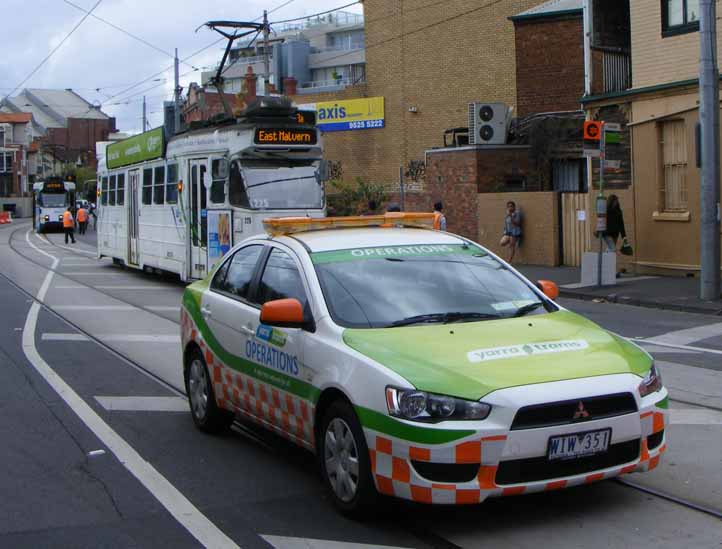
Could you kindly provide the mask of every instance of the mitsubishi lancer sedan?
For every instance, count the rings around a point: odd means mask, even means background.
[[[252,421],[317,454],[327,489],[340,510],[353,515],[368,510],[379,494],[430,504],[477,504],[488,498],[560,489],[656,468],[666,447],[665,426],[668,421],[668,394],[650,355],[627,340],[556,304],[557,286],[547,281],[532,283],[482,246],[454,234],[431,230],[432,214],[397,213],[356,218],[266,220],[267,236],[251,238],[231,250],[205,280],[190,285],[184,293],[182,313],[183,370],[193,419],[199,429],[214,433],[228,428],[234,419]]]

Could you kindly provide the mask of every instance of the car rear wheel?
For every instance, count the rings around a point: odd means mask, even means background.
[[[319,439],[318,455],[324,481],[336,506],[346,515],[359,517],[367,515],[377,497],[371,474],[369,452],[360,423],[350,404],[344,400],[338,400],[330,405],[323,418]]]
[[[186,384],[190,408],[195,425],[202,431],[215,434],[228,430],[233,422],[234,417],[232,413],[217,407],[214,391],[205,361],[200,351],[194,350],[189,358],[189,365],[186,371]]]

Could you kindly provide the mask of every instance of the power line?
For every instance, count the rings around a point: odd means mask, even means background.
[[[362,3],[357,0],[357,1],[350,3],[346,5],[335,8],[321,12],[296,18],[279,21],[272,22],[271,24],[279,24],[309,19],[334,12]]]
[[[27,82],[60,48],[73,34],[92,13],[103,0],[98,0],[89,11],[85,13],[83,17],[80,20],[72,29],[60,42],[33,70],[26,78],[22,81],[9,93],[4,97],[3,102],[11,95]]]
[[[144,39],[136,35],[105,19],[93,14],[92,17],[130,37],[138,41],[154,50],[172,58],[174,58],[173,54],[158,47]],[[69,0],[62,0],[67,4],[85,13],[89,13],[86,9]],[[196,68],[191,65],[187,65],[193,68]]]

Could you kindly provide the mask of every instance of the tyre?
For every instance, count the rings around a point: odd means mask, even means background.
[[[335,505],[342,513],[355,518],[362,518],[369,515],[377,498],[377,494],[371,473],[371,467],[368,449],[361,425],[352,407],[347,401],[339,399],[332,403],[326,411],[323,418],[319,438],[318,457],[324,483],[329,491]]]
[[[200,350],[195,349],[190,354],[186,371],[185,380],[191,414],[196,427],[205,433],[217,434],[228,430],[233,422],[234,416],[231,412],[218,408],[212,384],[205,361]]]

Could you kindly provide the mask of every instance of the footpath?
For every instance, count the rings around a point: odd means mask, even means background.
[[[543,279],[554,281],[559,287],[561,297],[589,300],[600,300],[606,302],[718,316],[722,316],[722,299],[707,301],[699,299],[699,277],[638,276],[625,274],[618,278],[614,286],[593,286],[581,287],[579,283],[581,279],[580,269],[573,267],[552,267],[523,265],[514,267],[532,281]]]

